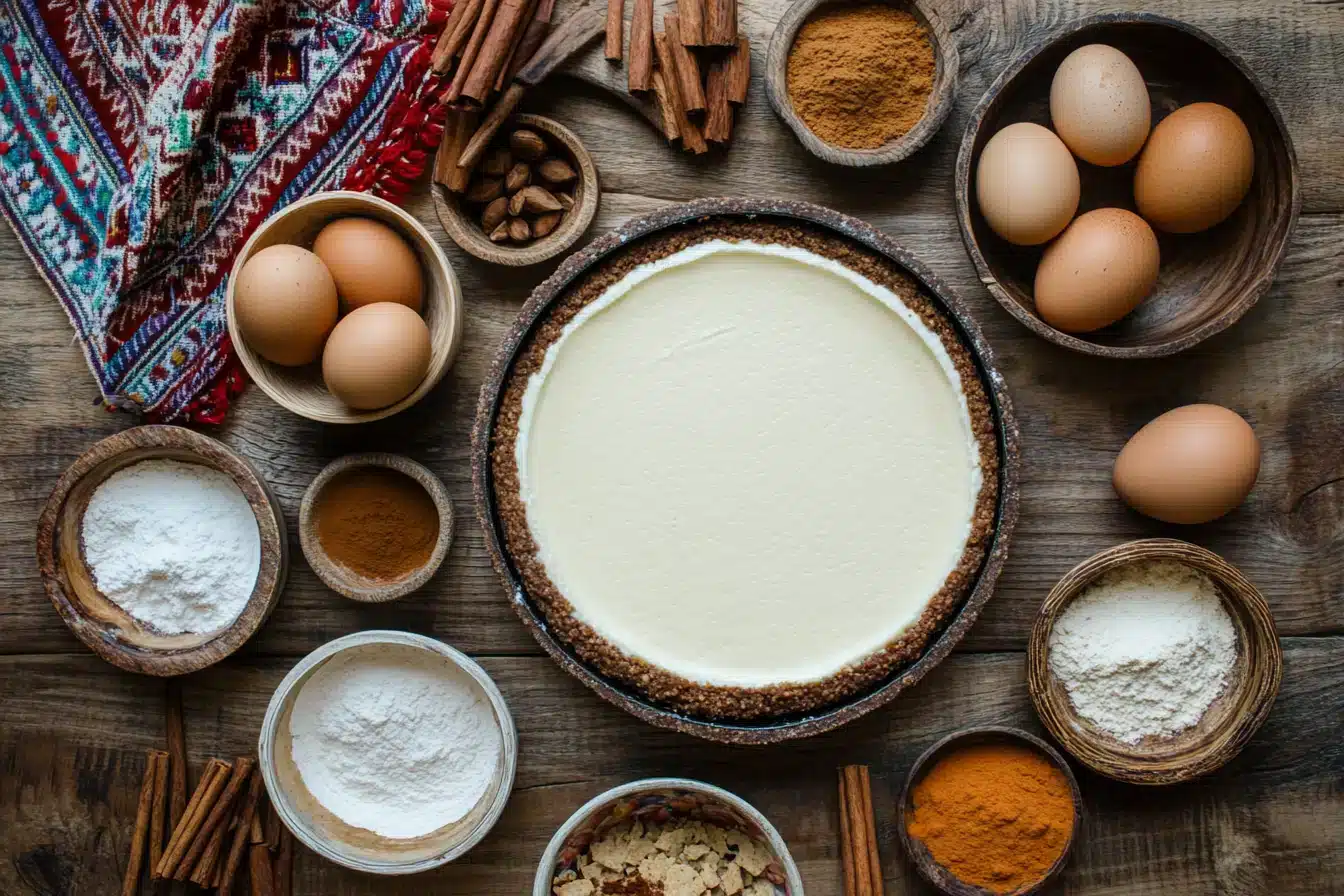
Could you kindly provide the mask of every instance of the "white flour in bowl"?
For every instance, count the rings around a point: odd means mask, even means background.
[[[321,665],[299,689],[289,720],[293,760],[306,788],[319,803],[347,824],[391,839],[421,837],[467,816],[487,792],[495,776],[502,749],[502,732],[489,700],[477,682],[443,656],[415,647],[378,646],[347,650]]]
[[[204,465],[168,460],[146,460],[118,470],[94,490],[82,518],[81,535],[85,561],[101,593],[137,620],[165,634],[212,632],[228,625],[243,611],[256,585],[261,559],[261,540],[256,516],[239,486],[227,475]]]
[[[1125,743],[1135,744],[1147,736],[1171,736],[1195,725],[1224,690],[1237,658],[1237,631],[1212,581],[1200,572],[1172,560],[1128,565],[1102,575],[1067,606],[1054,625],[1049,644],[1049,668],[1064,685],[1078,714]]]

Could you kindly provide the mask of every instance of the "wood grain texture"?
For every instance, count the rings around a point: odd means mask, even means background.
[[[840,893],[834,768],[855,761],[872,765],[887,893],[931,893],[894,845],[894,801],[911,761],[935,739],[972,724],[1009,724],[1040,733],[1027,696],[1023,649],[1041,601],[1058,579],[1085,557],[1128,539],[1166,535],[1197,542],[1234,563],[1264,595],[1285,640],[1283,688],[1266,723],[1229,765],[1191,784],[1143,791],[1076,768],[1090,815],[1057,891],[1092,896],[1323,894],[1344,892],[1344,804],[1340,723],[1344,710],[1344,309],[1338,298],[1344,279],[1344,112],[1338,100],[1344,44],[1338,3],[1151,0],[1144,9],[1190,21],[1230,46],[1258,73],[1282,111],[1301,163],[1303,215],[1272,288],[1235,326],[1177,357],[1123,366],[1050,346],[1013,319],[984,289],[957,235],[952,179],[959,140],[976,100],[1009,61],[1065,23],[1112,6],[1097,0],[940,0],[938,8],[960,52],[959,93],[947,122],[919,154],[888,170],[839,170],[808,154],[761,99],[764,49],[789,0],[739,0],[739,28],[754,44],[756,76],[727,152],[699,158],[675,150],[629,108],[625,74],[592,46],[526,101],[576,131],[601,168],[604,197],[589,238],[667,204],[716,194],[802,198],[867,219],[916,254],[963,296],[993,345],[1021,421],[1024,460],[1020,522],[996,595],[955,654],[899,700],[855,725],[777,750],[721,747],[653,729],[600,702],[543,656],[504,602],[477,524],[464,519],[441,570],[422,591],[391,604],[364,607],[332,594],[298,558],[297,532],[290,533],[294,564],[282,599],[266,625],[230,660],[183,679],[188,750],[197,773],[206,757],[250,752],[271,690],[300,656],[335,637],[365,628],[397,628],[433,635],[478,657],[503,688],[518,721],[523,748],[517,789],[499,828],[464,862],[422,878],[382,880],[343,871],[298,848],[294,892],[303,896],[385,896],[434,892],[511,896],[525,892],[548,836],[584,800],[610,785],[653,774],[688,774],[731,788],[756,804],[779,826],[800,863],[810,896]],[[104,411],[64,315],[12,234],[0,232],[0,594],[6,595],[0,654],[0,894],[114,894],[123,870],[146,749],[163,746],[162,683],[111,669],[71,636],[42,594],[34,552],[35,519],[62,470],[95,441],[134,422]],[[458,359],[437,388],[392,421],[331,428],[293,416],[251,387],[214,435],[255,462],[293,520],[304,488],[328,461],[351,451],[394,451],[423,463],[443,480],[458,508],[470,506],[469,432],[480,386],[498,342],[527,295],[557,261],[522,270],[487,265],[458,250],[438,226],[427,184],[406,203],[452,260],[465,299],[464,336]],[[1218,402],[1248,415],[1263,443],[1264,467],[1248,502],[1225,519],[1192,529],[1159,524],[1128,511],[1111,492],[1110,464],[1129,436],[1158,412],[1195,400]],[[574,8],[561,0],[557,23]]]

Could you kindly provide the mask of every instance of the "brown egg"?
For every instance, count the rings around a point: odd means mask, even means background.
[[[349,217],[333,220],[318,233],[313,245],[313,252],[324,261],[331,272],[345,313],[366,305],[379,302],[392,302],[403,305],[419,313],[422,309],[424,286],[420,262],[410,244],[392,227],[370,218]]]
[[[389,302],[380,302],[357,308],[341,319],[329,337],[322,357],[323,377],[329,391],[349,407],[360,410],[374,410],[394,404],[414,391],[424,378],[430,364],[431,342],[428,327],[420,316],[405,306]]]
[[[324,263],[313,253],[298,246],[279,244],[259,250],[245,264],[234,282],[234,315],[243,339],[249,347],[271,363],[287,366],[299,366],[314,362],[321,353],[323,345],[337,320],[338,308],[336,284]]]
[[[1080,182],[1076,162],[1068,149],[1052,131],[1037,124],[1022,122],[1009,125],[996,133],[985,145],[977,165],[976,184],[978,206],[987,223],[1001,238],[1018,245],[1038,245],[1051,239],[1065,228],[1076,212],[1080,194]]]
[[[1249,131],[1239,117],[1227,107],[1211,103],[1197,103],[1175,110],[1154,128],[1136,166],[1134,186],[1137,209],[1155,228],[1172,233],[1191,233],[1205,230],[1227,219],[1244,199],[1251,185],[1254,167],[1254,149]]]
[[[1173,409],[1149,422],[1132,437],[1117,457],[1113,473],[1113,486],[1121,498],[1137,511],[1168,523],[1193,524],[1207,522],[1226,514],[1242,502],[1254,486],[1260,466],[1260,446],[1252,427],[1234,411],[1212,404],[1194,404]]]
[[[1124,317],[1149,295],[1157,281],[1159,266],[1159,246],[1155,234],[1143,219],[1131,212],[1116,208],[1104,208],[1085,213],[1074,220],[1062,234],[1046,248],[1037,269],[1034,288],[1036,309],[1042,319],[1065,332],[1082,333],[1100,329]]]
[[[1116,48],[1102,44],[1089,44],[1072,51],[1058,67],[1052,80],[1049,101],[1052,124],[1061,139],[1079,158],[1098,166],[1116,166],[1126,163],[1140,151],[1149,133],[1151,122],[1151,104],[1145,80],[1131,59]]]

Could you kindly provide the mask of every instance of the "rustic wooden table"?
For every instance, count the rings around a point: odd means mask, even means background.
[[[1023,649],[1037,606],[1058,576],[1092,552],[1130,538],[1171,533],[1206,545],[1236,563],[1268,597],[1284,642],[1283,688],[1267,724],[1235,761],[1204,781],[1153,791],[1080,774],[1089,817],[1059,891],[1082,894],[1344,894],[1344,310],[1344,7],[1333,1],[1152,0],[1145,8],[1193,21],[1241,53],[1276,95],[1296,144],[1304,185],[1303,215],[1275,286],[1236,327],[1177,358],[1153,363],[1111,363],[1054,349],[1009,317],[980,286],[957,233],[952,198],[953,161],[967,115],[986,85],[1013,56],[1068,20],[1104,7],[1086,0],[941,0],[961,48],[962,85],[954,114],[929,148],[886,172],[841,171],[812,160],[767,108],[758,78],[729,156],[705,162],[673,154],[642,120],[590,87],[557,81],[531,100],[575,129],[597,158],[605,192],[593,234],[668,203],[709,195],[747,194],[807,199],[864,217],[910,248],[962,294],[991,341],[1016,403],[1023,436],[1022,518],[998,592],[958,652],[892,705],[829,736],[767,749],[727,748],[652,729],[602,702],[544,657],[510,610],[489,564],[471,504],[467,441],[480,383],[495,345],[542,270],[514,272],[474,264],[442,235],[425,189],[409,203],[450,252],[467,294],[467,337],[456,365],[432,396],[393,420],[354,429],[325,428],[285,413],[253,388],[214,433],[254,461],[278,492],[290,521],[294,567],[272,620],[237,656],[183,681],[192,763],[252,751],[271,690],[299,657],[334,637],[369,627],[432,634],[478,657],[513,706],[523,745],[516,790],[500,825],[468,858],[438,872],[410,879],[377,879],[344,871],[301,850],[296,869],[296,894],[445,894],[515,896],[530,891],[535,864],[552,831],[584,800],[613,784],[648,775],[689,775],[744,794],[776,822],[795,853],[811,896],[840,894],[834,767],[847,761],[872,764],[888,893],[927,893],[893,838],[893,802],[911,760],[934,739],[964,726],[998,722],[1040,731],[1025,690]],[[34,557],[35,519],[59,472],[94,441],[135,421],[103,410],[61,310],[8,230],[0,232],[0,533],[0,894],[115,894],[119,889],[146,749],[163,744],[164,681],[119,672],[72,638],[42,593]],[[327,460],[358,449],[403,452],[430,466],[447,484],[464,522],[443,568],[425,590],[389,606],[358,605],[325,589],[302,561],[293,528],[301,492]],[[1109,465],[1126,438],[1158,411],[1197,399],[1225,404],[1250,417],[1264,445],[1264,470],[1247,504],[1216,524],[1177,531],[1129,513],[1111,493]],[[742,0],[759,72],[768,31],[788,0]]]

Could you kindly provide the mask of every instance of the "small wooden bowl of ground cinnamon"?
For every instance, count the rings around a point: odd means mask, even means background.
[[[842,0],[800,0],[789,7],[774,30],[766,63],[765,89],[773,109],[811,153],[828,162],[852,167],[879,166],[901,161],[922,147],[943,124],[954,102],[960,64],[956,41],[939,15],[926,0],[881,0],[856,4]]]
[[[963,730],[936,742],[913,763],[898,805],[898,833],[906,852],[918,871],[940,891],[951,896],[1025,896],[1039,891],[1062,871],[1082,825],[1083,805],[1077,782],[1065,759],[1042,739],[1014,728],[990,726]]]
[[[362,602],[386,602],[421,588],[439,568],[454,535],[452,503],[442,482],[424,466],[400,455],[371,453],[342,456],[322,470],[305,491],[300,508],[300,540],[303,554],[322,582],[343,596]]]

